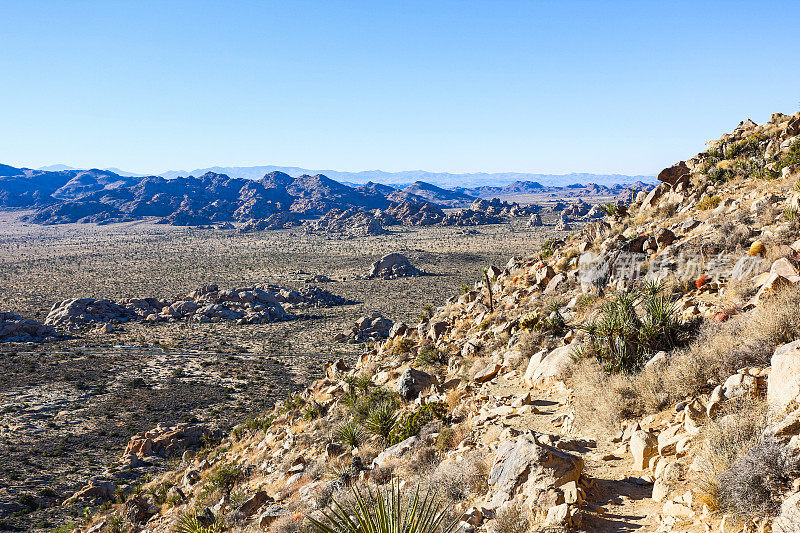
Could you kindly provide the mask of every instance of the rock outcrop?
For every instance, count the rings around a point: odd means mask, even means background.
[[[373,263],[365,279],[392,279],[404,277],[424,275],[423,273],[411,264],[409,259],[404,255],[397,253],[391,253],[383,257],[374,263]]]
[[[43,324],[35,320],[25,319],[11,312],[0,312],[0,342],[41,342],[56,339],[58,335],[54,328],[48,324]]]

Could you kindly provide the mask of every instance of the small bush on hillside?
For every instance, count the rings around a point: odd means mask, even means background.
[[[777,166],[777,171],[780,172],[784,167],[797,164],[800,164],[800,139],[796,139],[790,147],[788,152],[782,156]]]
[[[585,359],[579,362],[572,374],[572,380],[575,399],[575,425],[584,431],[589,430],[599,432],[603,434],[611,434],[617,431],[623,421],[637,417],[642,411],[633,380],[630,376],[617,374],[609,374],[603,371],[602,367],[594,360]]]
[[[449,502],[453,504],[466,500],[476,495],[484,495],[488,489],[488,481],[489,467],[481,452],[473,452],[465,455],[460,463],[450,462],[441,464],[431,477],[431,486]]]
[[[743,518],[769,517],[776,514],[784,494],[791,486],[792,480],[798,475],[798,461],[787,447],[778,443],[763,432],[768,423],[766,402],[742,398],[727,403],[721,416],[709,423],[706,429],[707,447],[700,463],[701,484],[704,491],[704,501],[717,512],[736,514]]]
[[[528,511],[518,501],[514,501],[509,504],[501,508],[497,514],[496,519],[491,524],[490,533],[527,533],[531,528],[531,518]]]
[[[442,365],[447,365],[449,360],[449,355],[446,351],[438,349],[434,346],[425,346],[420,352],[416,359],[417,364],[427,367],[432,367]]]
[[[721,511],[742,515],[748,517],[771,517],[777,514],[784,495],[791,488],[792,482],[798,471],[797,459],[789,448],[776,442],[770,438],[766,438],[751,447],[743,454],[725,471],[718,478],[718,486],[717,497]]]
[[[721,199],[718,195],[704,197],[696,204],[696,208],[700,210],[704,210],[713,209],[717,207],[721,204]]]
[[[447,404],[443,402],[433,402],[422,406],[414,412],[402,414],[392,429],[389,436],[389,443],[392,445],[400,443],[410,437],[418,435],[422,427],[426,424],[434,420],[446,420],[448,416]]]
[[[205,524],[201,516],[198,515],[196,511],[191,511],[183,514],[178,520],[175,530],[176,533],[218,533],[223,531],[223,527],[217,522],[210,524]]]
[[[244,479],[244,471],[240,464],[233,463],[221,463],[216,465],[205,481],[205,491],[210,493],[219,490],[225,495],[229,495],[235,486]]]

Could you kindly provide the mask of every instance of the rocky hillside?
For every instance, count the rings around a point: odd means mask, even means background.
[[[800,531],[800,294],[798,266],[800,254],[800,113],[788,117],[777,113],[766,125],[744,122],[700,154],[662,171],[659,186],[625,206],[609,206],[602,218],[564,241],[549,240],[538,253],[486,269],[484,278],[435,309],[425,310],[418,325],[393,324],[388,340],[368,345],[357,362],[331,362],[324,378],[233,431],[217,445],[198,449],[183,428],[158,428],[135,437],[118,465],[74,496],[88,502],[109,501],[81,531],[299,531],[336,502],[357,515],[358,491],[400,483],[407,494],[413,486],[433,490],[461,531],[769,531],[784,533]],[[173,454],[176,469],[138,485],[125,474],[154,454]]]

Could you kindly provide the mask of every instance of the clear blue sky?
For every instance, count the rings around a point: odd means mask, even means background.
[[[652,173],[703,148],[705,141],[733,128],[744,117],[765,122],[772,111],[795,112],[800,104],[800,56],[797,39],[800,2],[659,2],[419,1],[146,2],[0,0],[0,162],[35,167],[58,162],[84,168],[114,166],[141,173],[219,165],[273,164],[344,170],[521,171],[551,173],[588,172]]]

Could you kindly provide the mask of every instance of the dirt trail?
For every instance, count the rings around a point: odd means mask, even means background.
[[[634,471],[629,453],[620,453],[619,444],[574,430],[570,432],[560,422],[560,417],[569,411],[569,391],[562,387],[532,389],[522,386],[518,382],[500,379],[486,388],[491,400],[503,405],[530,392],[533,412],[509,418],[505,422],[517,431],[530,431],[566,437],[586,437],[597,441],[597,448],[583,449],[581,455],[585,461],[585,474],[591,481],[586,500],[582,507],[586,511],[581,528],[586,531],[604,533],[657,531],[658,523],[653,517],[660,511],[661,504],[651,499],[653,484],[641,477],[647,473]]]

